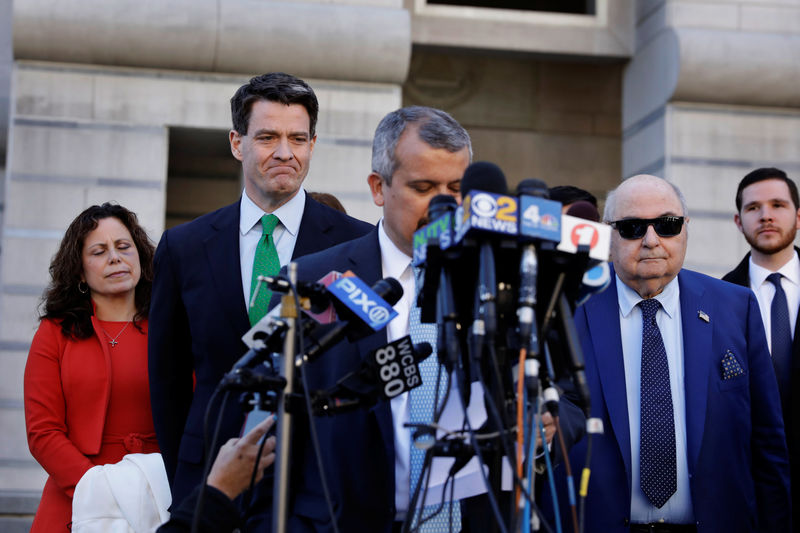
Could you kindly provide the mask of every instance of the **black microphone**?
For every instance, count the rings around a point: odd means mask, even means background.
[[[571,204],[564,214],[596,222],[600,222],[600,215],[598,209],[592,203],[582,200]]]
[[[403,294],[403,288],[397,280],[390,277],[379,280],[370,288],[374,295],[370,295],[366,286],[359,286],[353,280],[357,280],[363,285],[361,281],[353,277],[344,277],[332,284],[328,289],[335,298],[334,303],[340,321],[330,325],[319,325],[309,333],[305,341],[310,346],[304,354],[298,356],[295,364],[299,366],[315,359],[346,336],[352,342],[364,337],[376,331],[369,319],[379,316],[383,328],[396,314],[391,307],[399,301]]]
[[[424,266],[424,277],[423,286],[418,295],[417,304],[420,308],[420,321],[428,323],[435,322],[438,326],[437,354],[440,362],[445,365],[448,372],[452,371],[455,367],[459,353],[456,322],[457,314],[452,289],[452,283],[447,260],[447,253],[442,249],[450,246],[452,237],[452,215],[459,205],[452,195],[436,195],[431,199],[428,209],[428,220],[446,223],[440,234],[427,242],[427,251]],[[445,215],[451,215],[445,219]]]
[[[582,277],[577,297],[575,302],[577,306],[583,304],[593,295],[604,291],[610,284],[611,279],[609,266],[607,261],[590,261],[589,266]],[[580,218],[598,222],[600,218],[599,210],[592,204],[586,201],[579,201],[572,204],[568,209],[566,214]]]
[[[266,358],[265,353],[276,351],[282,351],[285,332],[288,328],[288,323],[280,317],[282,304],[279,304],[255,324],[241,339],[251,347],[233,366],[230,372],[234,374],[236,370],[257,365]],[[311,316],[312,320],[301,321],[301,333],[305,336],[316,322],[327,324],[335,321],[336,317],[331,296],[326,287],[342,274],[333,270],[316,282],[306,282],[300,281],[295,284],[298,295],[308,299],[309,305],[308,312]],[[291,287],[289,280],[280,276],[259,276],[259,283],[264,283],[272,290],[278,292],[288,292]]]
[[[477,336],[482,337],[486,335],[493,336],[496,331],[497,320],[496,311],[497,287],[494,253],[491,240],[478,235],[479,251],[478,290],[476,297],[475,321],[472,326]],[[502,170],[495,164],[488,162],[476,162],[468,166],[465,172],[461,183],[462,195],[466,198],[470,196],[473,191],[481,191],[503,195],[507,194],[506,178]]]
[[[478,190],[487,192],[491,192],[502,195],[507,194],[507,182],[504,174],[500,167],[493,163],[485,161],[478,161],[469,165],[465,171],[461,183],[461,191],[462,197],[466,197],[474,190]]]
[[[269,322],[265,325],[253,335],[253,347],[237,360],[230,372],[256,365],[262,361],[264,353],[274,347],[276,350],[280,350],[280,346],[275,346],[275,343],[282,340],[284,334],[288,328],[288,323],[278,317],[269,315]]]
[[[458,204],[457,200],[454,196],[445,194],[440,194],[433,197],[429,203],[427,218],[430,221],[437,219],[447,213],[455,210]]]
[[[422,381],[418,365],[433,352],[430,343],[412,344],[409,336],[405,336],[371,352],[358,368],[341,377],[332,388],[318,395],[314,401],[313,408],[316,414],[332,415],[345,411],[372,405],[382,400],[390,400],[395,397],[421,385]]]
[[[535,239],[526,239],[523,245],[520,260],[520,276],[517,317],[518,317],[520,341],[527,347],[530,353],[537,354],[539,347],[535,308],[537,302],[538,260]],[[519,196],[547,199],[549,195],[547,186],[543,181],[535,179],[526,179],[519,183],[517,190]]]
[[[453,215],[458,205],[456,200],[452,195],[441,194],[433,197],[429,204],[426,220],[439,225],[447,225],[440,235],[433,236],[425,245],[425,252],[423,284],[417,295],[417,304],[420,308],[420,321],[424,323],[438,322],[437,317],[437,295],[442,273],[444,268],[445,254],[443,249],[449,246],[452,233],[452,216],[446,219],[442,218],[448,214]]]

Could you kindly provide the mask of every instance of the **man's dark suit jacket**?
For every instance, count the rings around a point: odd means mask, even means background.
[[[223,375],[247,349],[240,337],[250,328],[242,286],[239,250],[240,201],[164,232],[155,254],[155,277],[151,302],[148,350],[151,401],[156,432],[172,489],[173,501],[176,505],[201,481],[204,448],[202,435],[204,414],[212,393]],[[293,254],[293,259],[363,235],[375,227],[316,202],[307,195],[302,219]],[[235,407],[232,412],[240,416],[225,415],[217,446],[239,433],[242,421],[239,410]],[[196,388],[192,391],[192,372],[196,376]],[[209,420],[216,420],[216,409]]]
[[[793,394],[789,402],[783,406],[783,415],[789,452],[792,484],[794,488],[792,497],[793,519],[793,524],[800,524],[800,419],[800,392]],[[791,388],[800,391],[800,313],[795,325],[793,338]],[[722,279],[726,281],[750,288],[749,267],[750,252],[748,253],[735,269],[725,275]],[[795,250],[800,257],[800,249],[795,246]]]
[[[698,533],[771,532],[790,532],[789,467],[776,380],[766,345],[766,340],[757,302],[752,292],[689,270],[681,270],[678,276],[682,324],[687,441],[686,445],[691,495]],[[592,441],[591,474],[586,502],[586,533],[627,533],[629,529],[632,485],[640,482],[631,478],[631,445],[616,280],[612,269],[612,282],[606,291],[593,296],[576,310],[575,323],[584,353],[587,379],[591,394],[591,416],[602,419],[605,432]],[[570,454],[573,472],[578,472],[585,465],[586,439],[575,445]],[[722,362],[729,350],[744,373],[725,379]],[[563,521],[569,506],[564,491],[559,498]]]
[[[322,459],[333,502],[339,532],[390,533],[395,515],[395,457],[393,419],[389,401],[382,401],[373,406],[334,416],[314,418],[321,445]],[[293,533],[302,531],[329,532],[332,528],[321,487],[320,475],[308,435],[308,422],[295,424],[292,491],[294,495],[289,528]],[[382,277],[381,254],[377,229],[360,238],[298,260],[298,279],[318,279],[332,270],[343,272],[351,270],[370,287]],[[340,377],[359,367],[369,352],[387,344],[387,331],[382,330],[353,343],[344,340],[306,367],[310,390],[331,387]],[[585,419],[582,411],[571,403],[561,401],[561,423],[568,446],[582,435]],[[474,531],[467,526],[463,531]]]

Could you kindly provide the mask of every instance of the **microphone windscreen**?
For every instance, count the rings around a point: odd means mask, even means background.
[[[546,184],[541,180],[531,178],[523,180],[518,184],[517,191],[518,195],[524,195],[545,198],[549,198],[549,191]]]
[[[433,349],[430,343],[426,342],[421,343],[413,345],[415,358],[416,362],[421,362],[433,353]]]
[[[391,306],[394,306],[400,299],[404,293],[402,286],[398,280],[392,277],[388,277],[378,281],[372,286],[372,290],[374,291]]]
[[[493,163],[482,161],[470,164],[466,169],[461,182],[461,194],[464,198],[472,189],[504,195],[507,194],[508,190],[505,176],[502,170],[498,166]]]
[[[453,196],[445,194],[440,194],[435,196],[431,199],[428,207],[427,216],[427,220],[434,220],[449,211],[454,211],[458,204],[456,200]]]
[[[587,201],[581,200],[570,205],[565,214],[579,218],[599,222],[600,218],[599,211],[594,205]]]

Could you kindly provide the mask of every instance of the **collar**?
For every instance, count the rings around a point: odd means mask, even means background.
[[[660,302],[665,313],[671,318],[675,316],[680,304],[679,299],[679,289],[678,276],[670,281],[658,295],[654,297]],[[628,318],[633,309],[643,298],[634,290],[622,282],[618,275],[615,274],[619,307],[623,317]]]
[[[412,258],[398,248],[392,241],[386,232],[384,226],[383,217],[378,223],[378,239],[381,252],[382,267],[385,276],[393,277],[399,279],[409,266],[411,262]]]
[[[788,280],[796,286],[800,286],[800,260],[797,253],[793,253],[791,259],[776,271],[784,276]],[[749,261],[749,271],[750,281],[753,287],[761,287],[766,281],[766,279],[772,272],[754,263],[751,255]]]
[[[299,230],[300,225],[304,210],[306,195],[305,190],[301,188],[294,197],[271,213],[277,216],[281,224],[292,236],[296,236]],[[241,236],[247,234],[261,219],[266,213],[250,199],[245,190],[242,194],[240,205],[240,221],[239,228]]]

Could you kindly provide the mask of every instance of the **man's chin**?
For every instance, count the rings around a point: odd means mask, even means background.
[[[772,239],[747,239],[751,247],[758,252],[764,255],[772,255],[780,252],[793,245],[794,241],[794,235],[789,236],[782,236],[780,240],[776,241]]]

